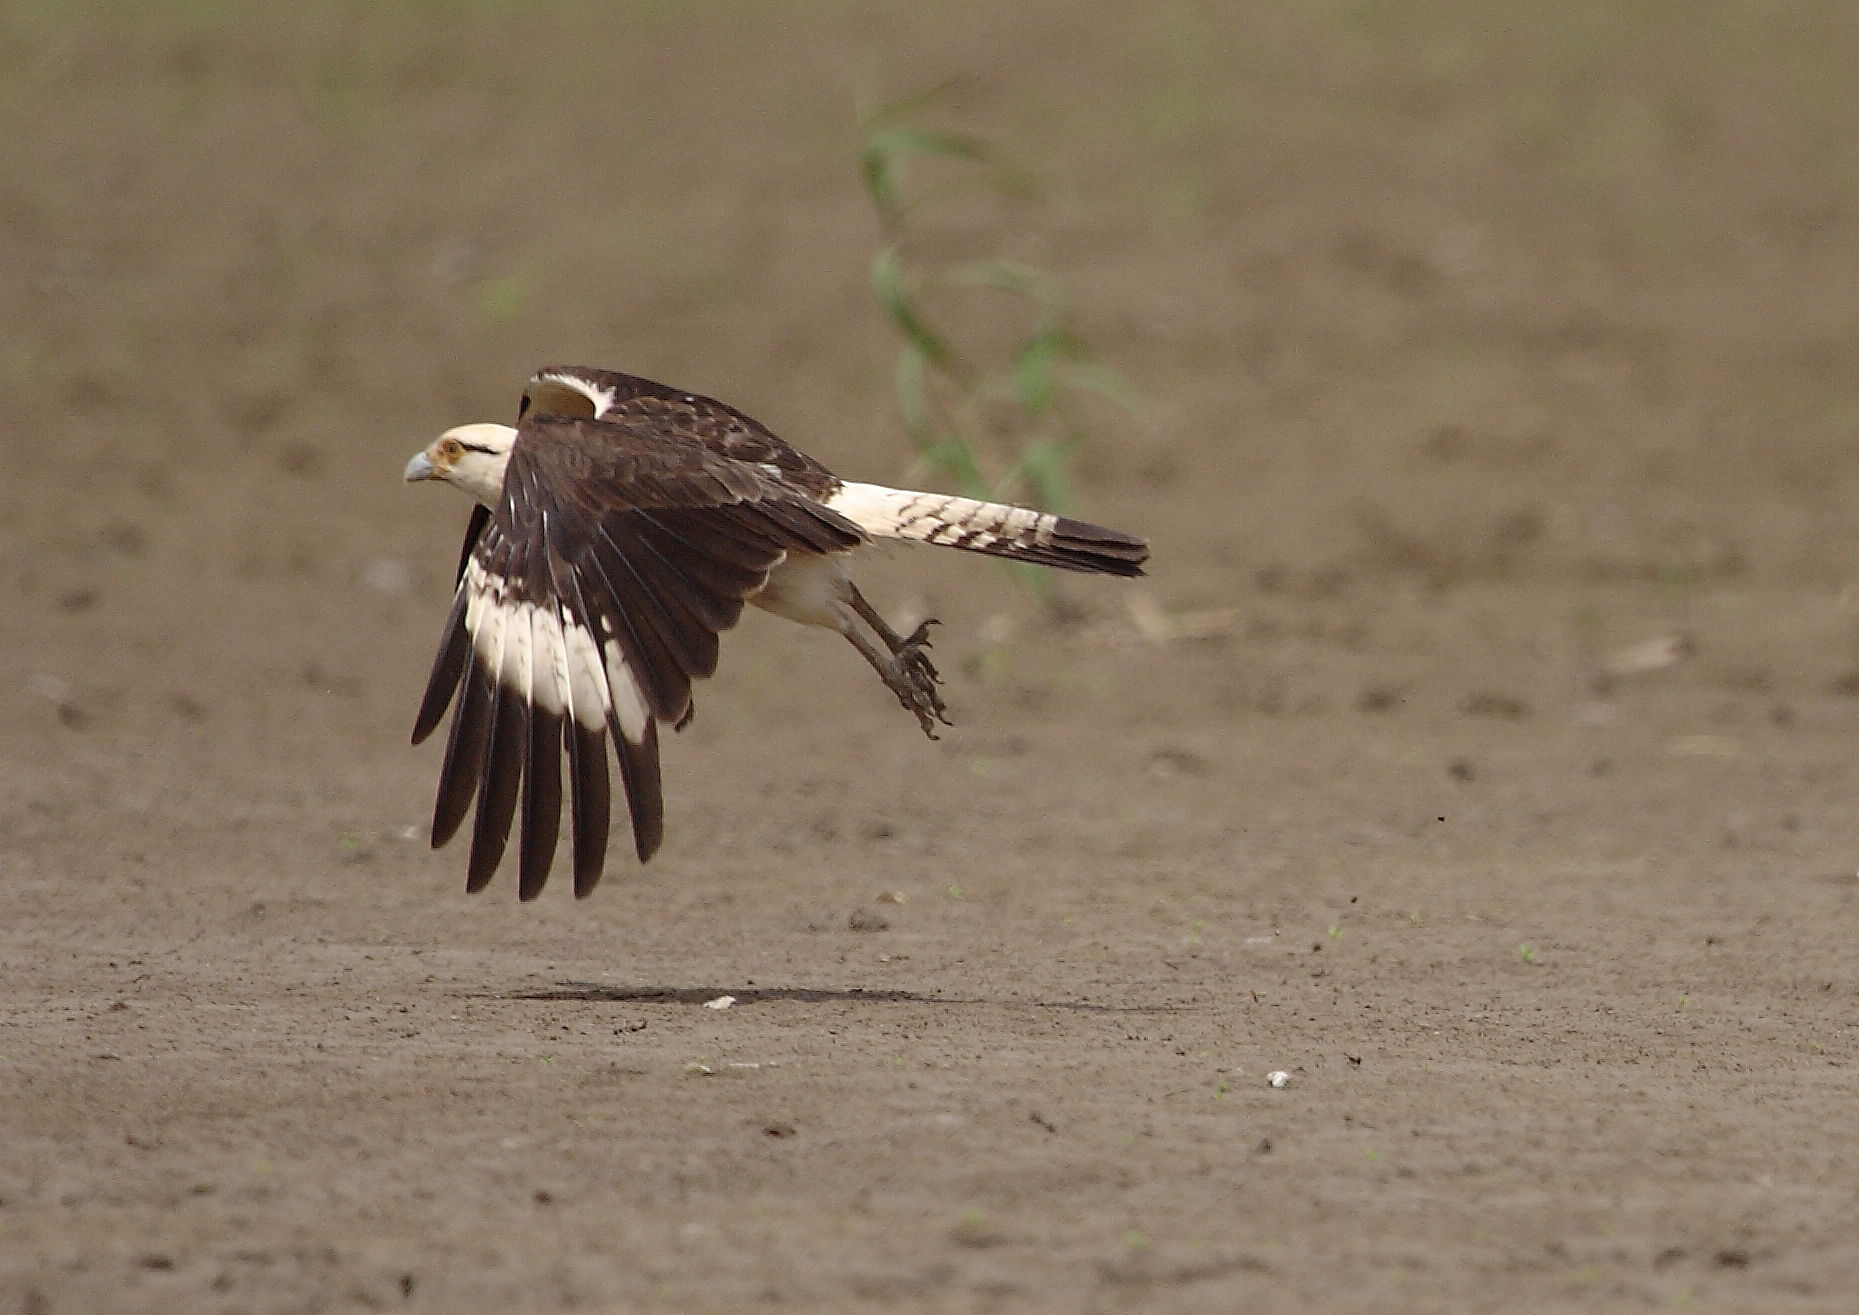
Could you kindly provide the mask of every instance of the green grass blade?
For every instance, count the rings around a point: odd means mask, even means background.
[[[908,434],[919,449],[925,449],[934,439],[934,419],[930,404],[927,358],[913,341],[906,341],[897,358],[894,373],[900,411]]]
[[[1066,362],[1059,370],[1067,387],[1099,395],[1133,417],[1141,413],[1145,400],[1141,392],[1120,372],[1091,360],[1073,358]]]
[[[895,243],[880,250],[872,261],[870,277],[881,304],[897,329],[914,348],[922,354],[927,363],[941,369],[948,369],[954,362],[954,352],[919,312],[907,286],[901,251]]]

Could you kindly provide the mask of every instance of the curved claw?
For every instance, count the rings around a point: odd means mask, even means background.
[[[937,688],[942,678],[926,651],[929,646],[928,627],[938,623],[932,618],[923,622],[898,646],[891,663],[888,683],[899,698],[900,704],[915,715],[926,736],[933,740],[938,738],[934,728],[937,723],[952,724],[946,714],[946,706]]]

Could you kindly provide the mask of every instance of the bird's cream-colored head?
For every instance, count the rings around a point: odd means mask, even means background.
[[[505,470],[517,432],[508,426],[492,423],[476,423],[456,427],[445,432],[434,443],[411,459],[405,470],[406,481],[441,480],[454,484],[488,508],[495,509],[500,499]]]

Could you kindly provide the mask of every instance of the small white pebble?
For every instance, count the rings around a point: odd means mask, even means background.
[[[715,1070],[710,1066],[699,1061],[692,1061],[685,1064],[683,1070],[685,1074],[693,1076],[709,1076],[714,1074]]]
[[[1289,1072],[1282,1070],[1273,1070],[1266,1075],[1266,1081],[1271,1088],[1280,1089],[1287,1087],[1292,1079]]]
[[[737,1002],[735,997],[731,995],[723,995],[704,1002],[702,1007],[713,1010],[725,1010],[731,1007]]]

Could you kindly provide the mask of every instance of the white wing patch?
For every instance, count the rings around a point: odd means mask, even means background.
[[[474,558],[466,568],[466,586],[469,590],[465,625],[470,634],[478,665],[494,674],[501,673],[503,632],[509,618],[503,602],[503,580],[499,577],[490,577],[480,562]]]
[[[627,741],[637,744],[644,741],[649,714],[643,692],[618,642],[608,642],[604,653],[593,631],[565,604],[559,610],[509,598],[506,580],[489,572],[475,556],[466,566],[466,625],[481,667],[496,674],[499,683],[552,714],[570,714],[584,730],[604,731],[610,709]]]
[[[562,654],[564,687],[568,690],[569,707],[578,725],[589,731],[599,731],[605,726],[609,697],[604,668],[593,633],[582,625],[571,609],[564,605],[561,610],[564,635]]]
[[[528,703],[534,702],[535,694],[531,687],[531,657],[532,643],[531,617],[535,609],[527,605],[512,607],[506,605],[498,609],[502,614],[502,644],[501,665],[491,669],[499,672],[499,683],[506,688],[513,689]]]
[[[547,666],[541,682],[556,693],[561,706],[550,710],[564,712],[573,719],[580,704],[575,688],[568,659],[567,641],[560,616],[554,608],[537,608],[532,621],[532,630],[539,647],[543,649]]]
[[[622,732],[630,743],[638,744],[644,741],[649,714],[640,684],[634,676],[619,642],[610,640],[605,646],[606,664],[606,684],[611,692],[612,706]]]

